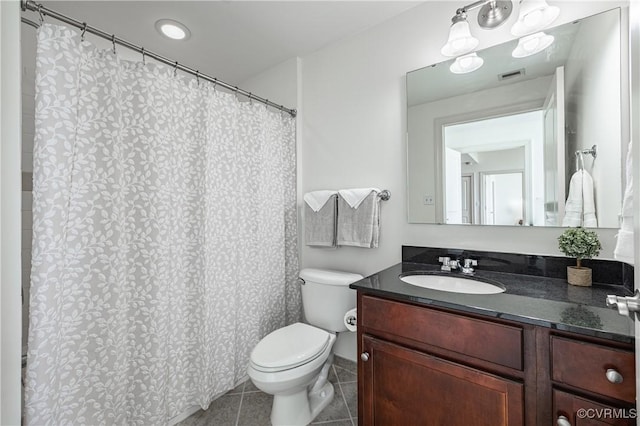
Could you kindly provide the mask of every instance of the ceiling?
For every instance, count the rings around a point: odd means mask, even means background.
[[[41,1],[44,6],[67,15],[172,59],[231,84],[240,84],[248,78],[296,56],[303,56],[376,25],[421,3],[416,1]],[[160,35],[154,28],[155,21],[164,18],[174,19],[186,25],[191,32],[191,37],[184,41],[170,40]],[[30,46],[27,39],[33,36],[24,36],[24,56],[35,55],[35,46]],[[37,12],[25,11],[22,15],[34,21],[38,20]],[[56,23],[52,18],[45,18],[46,22]],[[33,33],[33,29],[23,29],[23,35],[27,30]],[[86,36],[91,41],[93,36]]]

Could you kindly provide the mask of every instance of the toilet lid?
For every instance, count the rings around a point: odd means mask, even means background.
[[[302,323],[294,323],[294,324],[278,329],[263,338],[256,346],[251,354],[251,362],[260,369],[273,371],[289,369],[304,364],[320,355],[326,348],[330,341],[330,334],[324,330]]]

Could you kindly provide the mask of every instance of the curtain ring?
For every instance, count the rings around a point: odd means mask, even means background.
[[[265,111],[268,110],[269,102],[269,101],[267,98],[265,101]]]
[[[214,92],[217,92],[217,88],[218,80],[217,78],[214,78],[214,87],[213,85]]]
[[[201,86],[200,85],[199,70],[196,71],[196,76],[197,86]]]
[[[87,23],[85,22],[83,22],[83,25],[81,35],[81,41],[83,42],[85,38],[85,35],[87,27]]]
[[[252,92],[249,92],[249,96],[247,97],[249,97],[250,105],[253,105],[253,97]]]
[[[178,61],[176,61],[174,67],[174,77],[177,77]]]
[[[141,49],[142,59],[143,66],[144,65],[146,65],[145,48],[143,46]]]
[[[42,4],[38,4],[37,7],[37,11],[39,15],[39,19],[41,26],[44,22],[44,16],[41,10],[42,6]]]
[[[114,55],[116,54],[116,47],[115,34],[112,34],[111,40],[112,42],[112,47]]]

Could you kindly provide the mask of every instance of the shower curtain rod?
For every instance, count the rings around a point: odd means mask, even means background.
[[[297,114],[296,109],[290,109],[255,95],[249,92],[215,78],[199,72],[199,71],[179,63],[154,52],[147,50],[128,41],[94,27],[63,14],[59,13],[31,0],[21,0],[22,11],[30,10],[29,11],[39,12],[41,24],[45,15],[46,15],[82,30],[82,35],[87,32],[108,40],[112,42],[115,48],[116,43],[142,54],[143,60],[147,56],[165,64],[172,66],[176,70],[180,70],[189,74],[196,76],[197,79],[202,79],[223,87],[248,98],[262,103],[288,113],[294,118]],[[37,25],[32,21],[22,18],[22,22],[37,27]]]

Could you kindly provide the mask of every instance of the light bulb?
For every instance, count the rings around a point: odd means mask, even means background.
[[[155,25],[157,31],[164,36],[170,38],[174,40],[185,40],[189,38],[191,33],[187,27],[179,22],[169,19],[161,19],[156,22]]]

